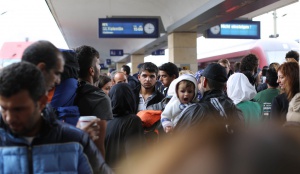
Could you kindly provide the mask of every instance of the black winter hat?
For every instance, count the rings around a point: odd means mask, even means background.
[[[225,68],[219,64],[217,63],[212,63],[208,65],[204,70],[202,74],[202,76],[203,76],[209,79],[224,83],[227,81],[227,73]]]

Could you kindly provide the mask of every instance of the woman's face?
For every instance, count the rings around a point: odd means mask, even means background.
[[[102,88],[102,89],[106,94],[107,96],[112,86],[112,82],[109,82],[105,84]]]
[[[279,72],[278,70],[278,75],[277,84],[278,82],[281,89],[285,89],[286,82],[286,78],[285,77],[280,70]]]

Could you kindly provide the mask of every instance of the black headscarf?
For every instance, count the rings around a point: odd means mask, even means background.
[[[121,83],[113,86],[109,92],[109,96],[111,99],[112,111],[114,116],[120,116],[130,114],[134,114],[136,110],[136,103],[133,91],[127,83]]]

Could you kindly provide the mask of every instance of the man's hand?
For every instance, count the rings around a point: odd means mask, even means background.
[[[102,121],[98,118],[94,120],[89,123],[84,127],[80,127],[80,124],[78,120],[76,127],[80,129],[89,134],[90,138],[94,141],[98,139],[99,138],[98,136],[100,129],[99,122]]]

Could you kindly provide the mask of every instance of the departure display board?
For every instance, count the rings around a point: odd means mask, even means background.
[[[260,39],[260,23],[259,21],[241,20],[235,20],[233,21],[232,21],[220,24],[213,27],[208,30],[207,29],[207,33],[206,37],[209,38],[226,38],[245,39]]]
[[[99,18],[99,38],[158,38],[159,34],[158,19],[156,18]]]

